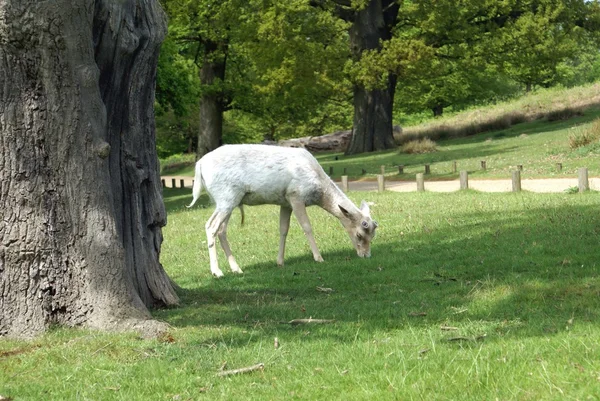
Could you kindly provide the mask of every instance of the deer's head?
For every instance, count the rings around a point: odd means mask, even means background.
[[[371,257],[371,241],[375,236],[378,223],[371,218],[369,205],[363,200],[360,207],[357,211],[351,212],[340,205],[337,205],[343,214],[344,218],[341,219],[342,224],[347,232],[356,250],[359,257]]]

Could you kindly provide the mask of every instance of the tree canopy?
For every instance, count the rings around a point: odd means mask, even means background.
[[[540,86],[571,85],[598,78],[600,8],[598,0],[511,0],[506,2],[471,0],[457,2],[449,0],[402,1],[384,0],[261,0],[239,1],[161,0],[170,17],[169,36],[163,47],[166,57],[160,59],[157,92],[159,105],[168,104],[173,113],[191,119],[182,109],[195,114],[201,137],[209,134],[201,127],[208,122],[217,128],[209,133],[217,136],[210,146],[218,146],[223,136],[223,124],[201,111],[209,98],[215,113],[224,116],[230,140],[253,140],[322,134],[354,125],[354,137],[362,137],[354,152],[388,148],[392,122],[407,114],[428,111],[438,116],[447,108],[459,109],[473,104],[516,95]],[[387,131],[379,140],[374,139],[381,131]]]

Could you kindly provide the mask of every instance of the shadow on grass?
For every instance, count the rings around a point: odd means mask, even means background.
[[[245,330],[258,327],[266,334],[276,335],[282,331],[302,339],[307,332],[351,342],[359,329],[363,333],[379,330],[389,331],[408,327],[424,329],[441,325],[456,326],[466,333],[487,335],[487,341],[507,336],[545,336],[568,329],[569,322],[597,324],[600,314],[600,285],[597,260],[600,217],[595,206],[528,207],[525,194],[522,210],[507,214],[500,210],[482,210],[462,215],[454,215],[445,223],[422,221],[422,227],[404,235],[399,213],[380,218],[381,227],[388,227],[373,243],[373,258],[358,259],[348,242],[345,251],[323,253],[326,263],[314,263],[310,254],[288,259],[284,268],[275,267],[275,261],[244,266],[245,275],[235,275],[222,268],[226,276],[220,280],[210,279],[195,287],[181,290],[182,307],[156,312],[157,316],[175,327],[224,326]],[[336,319],[335,327],[303,326],[293,327],[286,323],[294,318]],[[169,200],[169,208],[182,206],[179,197]],[[248,338],[240,333],[238,345],[247,345]],[[324,292],[316,287],[331,288],[333,292]]]

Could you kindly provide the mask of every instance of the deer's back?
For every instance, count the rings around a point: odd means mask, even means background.
[[[323,192],[323,184],[329,180],[318,163],[310,153],[304,149],[286,148],[264,145],[225,145],[206,155],[201,160],[202,175],[206,189],[218,205],[220,201],[251,205],[266,204],[273,204],[289,206],[289,197],[299,197],[308,205],[319,203]]]

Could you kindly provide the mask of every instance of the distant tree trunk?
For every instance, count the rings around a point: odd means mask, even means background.
[[[172,305],[179,302],[171,283],[158,260],[162,240],[161,227],[166,223],[155,145],[153,111],[155,72],[159,46],[166,31],[165,17],[156,0],[58,0],[50,2],[6,0],[0,2],[0,270],[0,335],[31,336],[41,333],[52,324],[79,325],[109,330],[136,329],[148,334],[164,329],[164,325],[151,319],[147,306]]]
[[[393,122],[393,103],[397,77],[390,73],[387,78],[387,86],[382,89],[367,89],[358,84],[354,85],[354,109],[353,136],[345,154],[353,154],[388,149],[396,147],[392,132]],[[400,7],[395,0],[370,0],[366,7],[353,13],[352,24],[350,30],[350,43],[354,59],[359,60],[364,50],[379,49],[382,41],[389,40]]]
[[[441,117],[443,114],[444,106],[440,104],[433,106],[432,110],[434,117]]]
[[[223,90],[214,86],[223,82],[225,78],[227,44],[222,44],[209,41],[204,41],[204,57],[199,73],[201,84],[204,86],[205,90],[200,99],[200,115],[197,152],[197,160],[205,154],[219,147],[222,143],[223,115],[225,108]]]
[[[271,125],[269,126],[269,130],[267,133],[263,134],[263,141],[275,141],[275,137],[276,127],[275,125]]]

